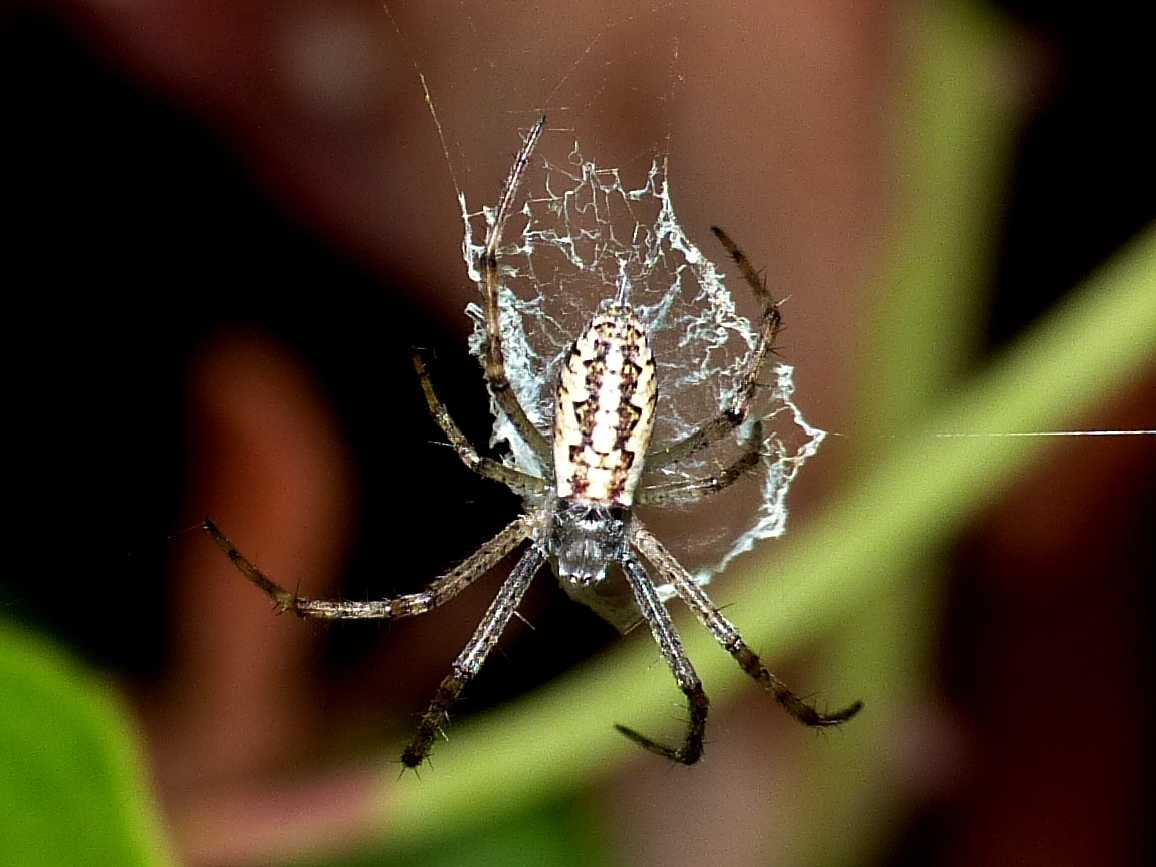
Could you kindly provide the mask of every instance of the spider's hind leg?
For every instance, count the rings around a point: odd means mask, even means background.
[[[710,477],[648,486],[641,489],[637,495],[638,503],[645,505],[662,505],[670,503],[688,505],[724,490],[759,465],[762,455],[761,448],[763,444],[764,432],[761,421],[756,420],[753,424],[743,452],[731,463]]]
[[[728,407],[681,440],[646,457],[648,467],[654,469],[683,460],[720,439],[742,423],[746,418],[759,384],[759,378],[767,357],[773,350],[776,337],[782,324],[778,303],[767,289],[764,281],[738,246],[721,228],[712,225],[711,229],[731,257],[762,307],[758,342],[751,353],[742,377],[736,385],[734,398]]]
[[[514,492],[521,495],[531,494],[540,495],[544,493],[548,483],[540,478],[514,469],[492,459],[480,455],[452,418],[446,406],[434,389],[424,358],[416,350],[412,356],[412,361],[431,415],[443,432],[465,466],[482,477],[501,483]]]
[[[514,200],[535,146],[545,127],[546,118],[542,115],[529,132],[512,166],[494,215],[494,220],[487,233],[485,248],[481,256],[480,264],[484,277],[484,305],[488,343],[485,358],[485,376],[495,400],[529,448],[535,453],[546,472],[552,471],[551,448],[546,436],[535,427],[513,390],[506,371],[501,336],[499,294],[500,287],[499,250],[506,221],[514,209]]]

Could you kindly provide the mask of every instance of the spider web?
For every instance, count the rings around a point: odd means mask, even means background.
[[[500,255],[502,286],[500,293],[501,327],[509,380],[531,419],[542,430],[551,430],[554,389],[559,365],[601,300],[623,294],[648,326],[658,368],[658,412],[651,449],[676,441],[727,406],[759,336],[756,327],[738,308],[720,269],[703,253],[678,222],[668,181],[666,156],[656,157],[635,187],[625,181],[619,168],[602,168],[582,154],[577,142],[558,159],[536,155],[520,189],[520,211],[509,218]],[[808,423],[794,399],[793,367],[781,363],[768,366],[747,424],[723,441],[678,464],[644,475],[643,484],[663,484],[711,477],[738,455],[756,417],[763,420],[765,437],[761,445],[761,467],[733,488],[758,486],[754,507],[725,510],[735,519],[682,542],[678,553],[702,584],[759,541],[783,535],[788,520],[787,495],[803,464],[816,452],[827,433]],[[484,280],[478,264],[494,209],[471,210],[459,195],[464,231],[462,253],[470,276],[484,293]],[[507,464],[541,476],[544,470],[490,396],[494,418],[491,446],[508,447]],[[466,311],[475,325],[468,345],[480,362],[487,342],[482,306],[471,302]],[[740,280],[737,284],[752,306],[752,294]]]

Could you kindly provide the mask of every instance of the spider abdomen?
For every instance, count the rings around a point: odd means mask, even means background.
[[[553,452],[558,496],[565,499],[576,498],[596,505],[628,507],[632,505],[653,428],[657,394],[654,359],[645,328],[627,304],[605,303],[573,346],[560,374],[555,409]]]

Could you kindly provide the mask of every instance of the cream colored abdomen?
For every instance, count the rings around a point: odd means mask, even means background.
[[[630,506],[640,477],[654,422],[654,410],[657,396],[654,359],[643,324],[635,317],[629,306],[612,304],[597,315],[575,343],[561,371],[555,408],[554,455],[558,495],[563,498],[579,499],[606,506]]]

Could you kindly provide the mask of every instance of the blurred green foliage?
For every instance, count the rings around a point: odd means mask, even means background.
[[[0,864],[24,867],[75,865],[142,867],[170,864],[153,800],[148,790],[137,735],[112,687],[47,642],[0,620]]]
[[[588,867],[592,865],[614,865],[616,861],[601,829],[601,817],[582,798],[546,801],[478,827],[464,828],[447,835],[437,834],[426,840],[401,848],[390,846],[388,850],[376,849],[338,860],[294,862],[294,867],[460,867],[505,867],[509,865],[532,864],[536,867]],[[480,801],[490,798],[490,794],[482,794]]]

